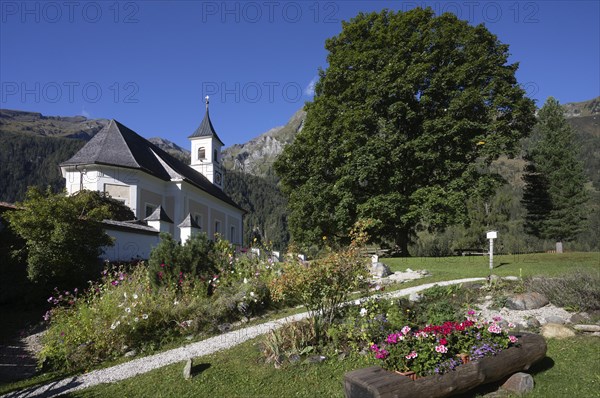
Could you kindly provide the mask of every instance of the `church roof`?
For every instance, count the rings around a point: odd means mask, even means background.
[[[193,227],[191,228],[201,229],[201,227],[197,224],[195,220],[191,215],[189,212],[188,214],[184,219],[178,226],[179,228],[186,227]]]
[[[154,211],[151,215],[145,218],[144,221],[163,221],[171,223],[173,223],[173,222],[168,216],[160,204]]]
[[[200,125],[193,134],[188,137],[189,138],[209,137],[213,137],[221,143],[221,145],[225,145],[222,141],[218,136],[211,122],[209,114],[208,105],[208,96],[206,99],[206,112],[204,117]]]
[[[186,181],[216,198],[236,208],[243,210],[220,189],[210,182],[205,176],[161,149],[122,124],[115,120],[110,120],[108,124],[89,141],[71,158],[60,164],[61,167],[69,166],[95,164],[121,167],[141,170],[162,180],[169,181],[174,178],[180,178]]]

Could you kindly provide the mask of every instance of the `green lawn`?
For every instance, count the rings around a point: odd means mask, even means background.
[[[258,340],[253,340],[230,350],[201,358],[196,358],[194,362],[195,376],[190,380],[184,380],[182,376],[183,362],[165,367],[115,384],[104,384],[69,395],[75,397],[182,397],[344,397],[342,382],[344,373],[368,365],[366,358],[356,355],[352,358],[341,361],[334,358],[319,364],[299,364],[280,369],[262,363],[256,345]],[[600,390],[600,339],[596,337],[578,337],[565,340],[549,340],[547,358],[532,370],[536,387],[530,397],[597,397]],[[475,392],[466,396],[470,397],[479,396],[481,393]]]
[[[587,253],[575,252],[576,253],[553,254],[523,254],[494,256],[494,266],[493,273],[500,276],[532,276],[539,275],[554,276],[566,273],[577,268],[600,272],[600,253],[596,252]],[[461,256],[460,257],[418,258],[399,258],[381,259],[381,261],[389,265],[393,271],[400,271],[409,268],[414,270],[421,269],[426,269],[433,274],[432,280],[447,280],[474,277],[485,277],[489,275],[489,256]]]

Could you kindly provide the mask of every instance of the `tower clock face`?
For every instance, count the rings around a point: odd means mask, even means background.
[[[215,180],[216,184],[221,185],[222,181],[222,176],[220,172],[216,172],[215,175]]]

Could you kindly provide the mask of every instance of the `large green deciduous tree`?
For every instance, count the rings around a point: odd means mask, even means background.
[[[378,240],[396,243],[405,254],[409,237],[418,225],[433,229],[461,221],[465,214],[465,203],[471,192],[485,190],[491,176],[485,174],[486,166],[501,154],[513,154],[521,138],[527,135],[535,121],[533,105],[515,79],[517,64],[508,64],[508,46],[502,43],[482,25],[472,26],[449,13],[436,17],[430,9],[417,9],[406,12],[384,11],[380,13],[360,14],[349,22],[344,22],[342,33],[326,41],[329,67],[320,71],[320,78],[315,88],[314,102],[307,104],[307,118],[303,129],[277,160],[275,168],[289,197],[289,224],[293,239],[300,244],[317,243],[325,236],[346,241],[346,232],[357,219],[368,218],[376,220],[369,234]]]
[[[72,288],[86,282],[97,271],[98,257],[101,253],[101,246],[112,245],[112,240],[104,231],[100,221],[109,218],[120,220],[133,219],[134,215],[124,204],[94,191],[82,191],[72,196],[67,196],[63,193],[54,194],[48,189],[45,193],[34,187],[30,187],[26,194],[26,199],[17,205],[20,209],[5,213],[13,230],[25,240],[28,278],[45,289],[60,288]]]
[[[556,252],[562,252],[562,242],[574,239],[576,235],[584,230],[586,219],[586,205],[589,195],[585,188],[586,179],[574,140],[574,133],[564,116],[564,111],[557,100],[550,96],[539,112],[539,118],[533,136],[534,142],[526,157],[528,161],[523,178],[525,183],[522,202],[526,209],[525,226],[527,232],[543,239],[553,239],[556,243]]]

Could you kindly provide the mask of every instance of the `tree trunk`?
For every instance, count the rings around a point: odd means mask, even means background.
[[[408,230],[401,230],[398,234],[396,240],[396,245],[400,252],[400,257],[410,257],[410,255],[408,251],[409,235],[409,234]]]
[[[562,241],[557,241],[555,246],[556,248],[556,253],[563,253],[563,245]]]

